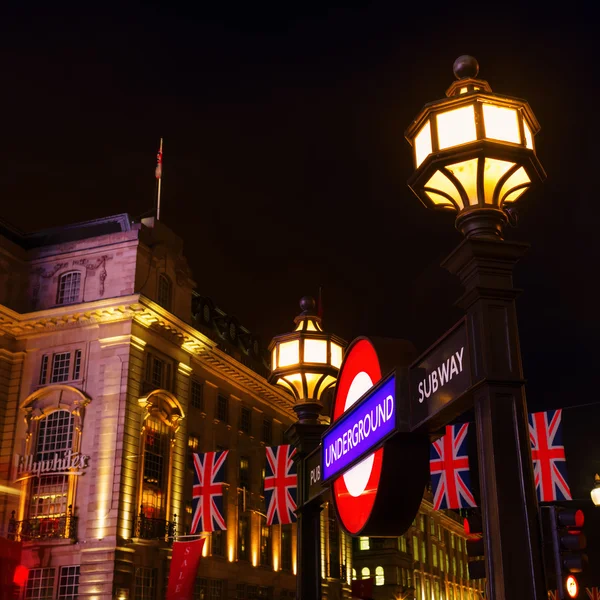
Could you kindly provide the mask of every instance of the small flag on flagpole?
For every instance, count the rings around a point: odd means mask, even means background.
[[[157,180],[157,202],[156,217],[157,221],[160,220],[161,196],[162,171],[163,151],[163,139],[161,136],[159,150],[157,154],[157,163],[155,171],[155,175]]]
[[[157,179],[161,179],[162,177],[162,169],[163,147],[163,137],[162,139],[161,137],[160,142],[159,150],[157,154],[157,163],[155,171],[155,175]]]

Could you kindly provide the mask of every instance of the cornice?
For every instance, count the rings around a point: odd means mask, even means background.
[[[263,401],[270,402],[274,407],[295,420],[296,416],[293,410],[293,399],[284,392],[267,383],[265,379],[218,348],[217,343],[140,293],[129,296],[105,299],[78,304],[57,307],[28,313],[20,314],[0,304],[0,331],[14,339],[25,339],[69,329],[119,321],[132,320],[147,329],[154,331],[181,348],[207,368],[218,375],[230,378],[249,393]]]

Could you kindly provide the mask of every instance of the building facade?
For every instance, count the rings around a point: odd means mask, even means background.
[[[426,491],[419,512],[408,531],[400,537],[384,538],[354,538],[352,579],[373,579],[373,600],[483,600],[486,580],[470,580],[468,574],[468,558],[466,548],[466,536],[462,519],[456,512],[448,510],[434,511],[430,492]]]
[[[196,285],[186,261],[181,240],[153,218],[134,223],[126,214],[108,218],[26,235],[0,223],[0,490],[0,537],[21,543],[21,562],[29,571],[20,595],[29,599],[159,599],[165,597],[173,538],[189,533],[192,515],[193,453],[228,449],[224,490],[226,530],[208,536],[196,583],[195,598],[205,600],[295,598],[296,525],[266,527],[263,485],[266,446],[285,444],[284,432],[295,419],[292,397],[267,383],[268,365],[259,339],[195,290]],[[349,538],[337,529],[326,505],[322,518],[324,597],[348,597],[352,554]]]

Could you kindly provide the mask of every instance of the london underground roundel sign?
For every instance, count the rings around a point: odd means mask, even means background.
[[[400,428],[399,433],[387,438],[383,445],[358,463],[347,469],[332,482],[333,500],[341,525],[350,535],[373,535],[382,536],[399,535],[408,529],[418,510],[429,475],[429,440],[422,434],[413,434]],[[412,358],[406,351],[407,341],[393,340],[398,344],[361,337],[356,339],[348,348],[338,376],[332,412],[332,426],[343,417],[347,411],[385,376],[394,371],[396,384],[386,400],[395,403],[394,412],[402,415],[402,403],[408,408],[408,396],[403,394],[403,389],[407,387],[407,370]],[[373,425],[377,420],[376,415],[371,415]],[[353,437],[349,430],[348,439]],[[371,433],[373,428],[369,422]]]

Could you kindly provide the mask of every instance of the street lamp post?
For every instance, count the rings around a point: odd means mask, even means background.
[[[315,314],[315,300],[310,297],[303,297],[300,303],[302,312],[295,318],[295,328],[292,332],[276,336],[270,344],[272,362],[269,382],[284,387],[296,399],[294,409],[299,419],[286,432],[286,437],[296,449],[297,486],[297,598],[304,600],[321,600],[321,589],[320,562],[321,558],[320,525],[321,502],[320,496],[305,504],[307,478],[305,458],[319,446],[322,434],[328,426],[320,422],[323,394],[336,382],[346,342],[337,336],[325,333],[321,326],[321,319]]]
[[[512,284],[513,267],[527,250],[527,244],[503,241],[503,228],[512,217],[511,207],[530,185],[546,177],[536,154],[534,140],[540,126],[526,101],[493,93],[488,83],[477,78],[479,68],[476,59],[462,55],[453,63],[456,80],[447,91],[447,98],[426,105],[405,133],[412,147],[415,171],[408,185],[427,207],[456,212],[456,226],[465,238],[442,265],[461,280],[465,292],[456,303],[466,311],[474,384],[473,389],[482,508],[488,597],[497,600],[545,600],[547,596],[543,570],[540,528],[533,474],[515,300],[519,292]]]

